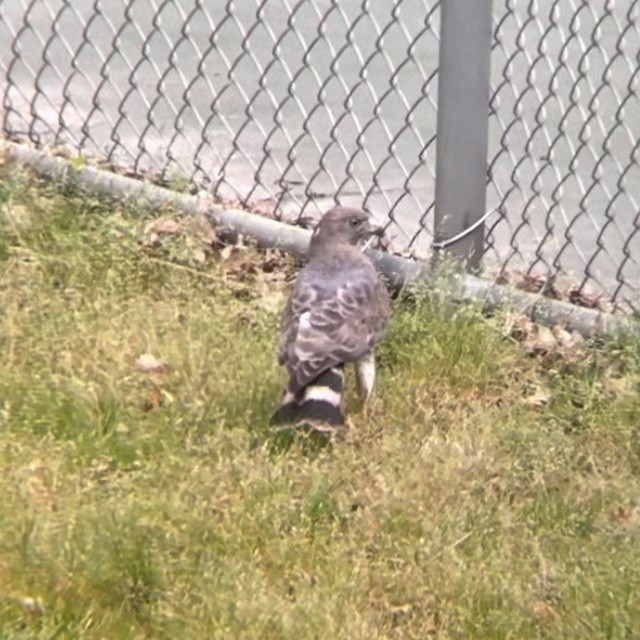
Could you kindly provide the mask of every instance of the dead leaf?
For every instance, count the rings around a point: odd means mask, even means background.
[[[278,204],[276,198],[272,197],[267,197],[253,201],[249,209],[253,213],[266,217],[274,218],[274,215],[277,211],[277,206]]]
[[[230,259],[234,252],[235,247],[232,245],[226,245],[221,249],[219,253],[220,257],[223,261],[227,261]]]
[[[628,505],[619,505],[612,510],[612,519],[616,521],[624,522],[628,522],[633,519],[634,514],[634,510],[632,506]]]
[[[35,614],[39,615],[44,614],[45,610],[44,604],[40,598],[23,597],[17,600],[17,604],[26,612],[30,614]]]
[[[145,233],[170,234],[176,234],[181,230],[181,226],[179,222],[172,218],[159,218],[146,225],[145,229]]]
[[[65,159],[69,159],[73,157],[73,152],[67,145],[59,144],[54,146],[51,150],[52,154],[56,156],[61,157]]]
[[[287,268],[287,261],[284,253],[276,250],[265,250],[265,256],[261,263],[261,270],[265,273],[269,273],[281,274],[283,270]]]
[[[168,367],[167,363],[161,361],[151,354],[145,353],[140,356],[136,361],[136,364],[139,370],[144,373],[163,373],[167,371]]]
[[[224,244],[214,226],[208,219],[204,213],[201,212],[191,219],[187,228],[188,232],[204,246],[210,248],[218,248],[224,246]]]
[[[143,410],[146,412],[150,412],[159,409],[163,405],[164,401],[164,394],[158,388],[154,388],[147,391],[143,405]]]
[[[48,488],[42,479],[42,478],[37,475],[32,475],[28,481],[28,491],[31,505],[37,508],[47,510],[53,510],[55,506],[55,502]]]
[[[610,374],[603,377],[602,386],[604,393],[612,398],[621,399],[626,397],[635,396],[640,388],[640,375],[636,374],[626,373],[627,374],[614,376]]]
[[[203,248],[199,247],[194,247],[192,250],[192,256],[195,261],[199,264],[204,264],[206,261],[206,254]]]
[[[563,297],[556,287],[556,277],[552,274],[548,275],[536,274],[531,274],[517,271],[500,274],[496,280],[500,284],[508,284],[520,290],[532,293],[539,293],[548,298],[559,299]]]
[[[534,323],[528,319],[525,315],[513,312],[507,312],[503,335],[506,337],[511,337],[520,342],[522,342],[528,335],[531,331]]]
[[[596,294],[588,292],[583,289],[571,288],[568,293],[568,301],[578,306],[593,309],[602,309],[603,299],[603,294]]]
[[[542,622],[547,623],[556,623],[560,619],[560,615],[558,613],[549,603],[542,601],[536,601],[533,606],[533,612],[536,617]]]
[[[530,395],[524,398],[524,402],[530,406],[539,407],[548,406],[551,402],[551,395],[548,391],[541,387],[539,387]]]
[[[556,350],[557,345],[557,341],[551,329],[545,326],[532,324],[529,335],[525,339],[522,344],[523,348],[529,353],[544,355],[548,354]]]
[[[150,246],[156,245],[159,241],[162,235],[175,235],[181,231],[181,226],[179,222],[172,218],[159,218],[147,224],[144,229],[145,245]]]
[[[561,325],[557,325],[552,328],[536,324],[521,314],[508,314],[503,334],[509,336],[520,342],[525,352],[537,355],[545,356],[551,354],[559,354],[566,358],[580,353],[575,349],[585,341],[578,331],[571,332]]]
[[[407,604],[394,605],[389,608],[389,613],[395,618],[407,617],[411,616],[413,608],[411,604],[407,603]]]

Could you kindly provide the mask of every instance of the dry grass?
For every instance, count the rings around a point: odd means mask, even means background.
[[[196,221],[170,222],[138,207],[114,207],[44,184],[14,166],[0,166],[0,492],[0,638],[527,638],[634,638],[640,621],[640,446],[640,345],[628,340],[581,346],[570,354],[532,357],[505,333],[505,317],[486,319],[472,309],[451,310],[432,293],[396,302],[392,331],[382,350],[377,405],[370,418],[352,409],[352,428],[346,442],[318,450],[301,438],[283,444],[266,425],[283,383],[273,355],[277,313],[293,263],[280,255],[223,247]]]

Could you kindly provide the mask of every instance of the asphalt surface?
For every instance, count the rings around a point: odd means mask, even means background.
[[[127,166],[187,177],[225,197],[277,208],[286,219],[318,214],[337,198],[344,204],[365,205],[382,221],[391,217],[389,232],[395,248],[425,256],[429,251],[433,213],[439,12],[429,0],[373,0],[257,1],[148,0],[87,2],[0,0],[0,114],[6,134],[69,144]],[[487,210],[502,209],[488,216],[487,264],[543,273],[560,269],[567,280],[636,301],[640,292],[640,175],[638,143],[640,139],[639,2],[595,2],[571,8],[570,3],[539,2],[532,18],[530,3],[494,1],[495,40],[492,61],[492,113],[490,123],[490,175]]]

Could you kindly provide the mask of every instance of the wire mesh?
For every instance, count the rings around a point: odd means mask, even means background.
[[[419,258],[427,256],[432,242],[440,4],[431,0],[257,0],[214,2],[199,0],[97,0],[81,3],[70,0],[0,0],[0,77],[2,129],[6,137],[46,146],[62,145],[136,172],[152,171],[167,180],[178,179],[291,222],[318,213],[333,202],[366,206],[387,224],[396,249]],[[491,270],[521,270],[550,277],[562,272],[579,288],[605,293],[610,300],[636,305],[640,289],[640,97],[640,0],[494,0],[488,203],[485,261]]]
[[[495,15],[492,110],[492,155],[490,162],[489,201],[502,212],[487,232],[487,250],[503,270],[516,267],[551,277],[562,272],[579,288],[604,293],[612,300],[636,306],[640,289],[640,205],[640,63],[640,1],[568,0],[518,2],[511,0]]]

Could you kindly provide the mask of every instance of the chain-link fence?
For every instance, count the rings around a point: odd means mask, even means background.
[[[254,0],[215,2],[200,0],[0,0],[0,80],[3,135],[44,145],[61,144],[137,172],[150,170],[165,178],[185,178],[197,186],[287,220],[319,212],[334,202],[363,205],[389,223],[388,232],[398,250],[420,258],[428,255],[433,235],[440,3],[430,0]],[[488,203],[485,262],[489,269],[519,269],[549,277],[562,272],[575,284],[634,306],[640,291],[640,0],[494,0]]]
[[[504,213],[495,219],[487,234],[488,249],[503,267],[522,266],[535,271],[568,273],[577,285],[605,292],[614,300],[636,306],[640,289],[640,2],[628,0],[615,2],[608,0],[545,0],[524,2],[513,0],[505,4],[496,1],[494,38],[489,201]]]

